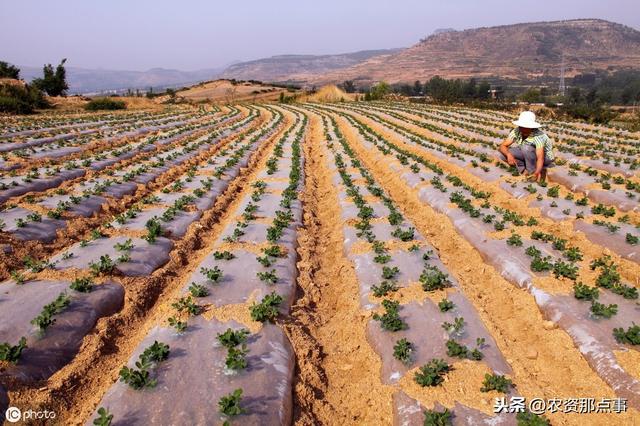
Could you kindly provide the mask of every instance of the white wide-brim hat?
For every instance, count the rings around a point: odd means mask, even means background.
[[[534,129],[539,128],[542,126],[540,123],[536,122],[536,117],[534,113],[530,111],[524,111],[520,113],[518,120],[511,122],[515,125],[521,127]]]

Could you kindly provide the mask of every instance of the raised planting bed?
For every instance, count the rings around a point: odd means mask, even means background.
[[[380,381],[385,384],[398,385],[409,371],[436,358],[455,362],[461,359],[480,362],[496,374],[512,374],[511,369],[482,323],[475,309],[458,288],[456,280],[450,277],[445,266],[440,260],[435,249],[427,243],[395,206],[357,156],[349,143],[335,125],[324,130],[328,140],[327,145],[333,153],[334,166],[329,163],[328,167],[334,174],[334,184],[338,187],[343,220],[350,225],[344,227],[345,252],[352,261],[360,289],[360,297],[362,309],[376,309],[366,327],[366,339],[381,360]],[[394,294],[410,286],[421,288],[425,295],[408,297],[419,300],[400,303],[394,299]],[[425,293],[434,293],[444,297],[437,305]],[[349,205],[347,197],[358,207],[357,214]],[[384,208],[371,200],[377,198],[383,203]],[[342,183],[335,179],[338,174]]]
[[[135,363],[146,348],[157,341],[169,346],[168,358],[150,368],[150,373],[157,382],[154,386],[136,390],[121,381],[114,384],[103,397],[97,407],[104,407],[113,417],[113,424],[143,425],[154,424],[218,424],[227,420],[233,423],[252,425],[285,425],[291,423],[293,410],[291,390],[293,381],[294,355],[287,337],[277,326],[266,324],[256,333],[251,333],[246,340],[246,368],[237,371],[226,368],[227,349],[216,341],[216,335],[224,333],[228,328],[241,329],[240,325],[234,322],[221,323],[215,320],[208,321],[201,317],[191,320],[186,332],[179,334],[172,328],[159,327],[153,328],[134,351],[127,365],[131,368],[136,368]],[[218,402],[224,397],[232,393],[237,389],[243,390],[238,405],[241,413],[231,416],[222,413]],[[92,425],[92,419],[98,417],[96,412],[85,424]]]
[[[268,294],[274,291],[282,296],[284,300],[280,307],[281,313],[288,313],[295,296],[295,279],[297,274],[296,265],[297,256],[294,250],[289,250],[285,257],[275,257],[238,250],[229,251],[234,257],[230,260],[216,260],[213,254],[207,257],[203,262],[198,265],[183,289],[183,293],[187,294],[192,283],[203,285],[208,289],[209,295],[198,299],[203,302],[218,307],[230,304],[238,304],[247,302],[251,298],[258,301]],[[272,272],[277,278],[277,282],[273,284],[266,283],[257,275],[256,271]],[[257,258],[263,256],[270,259],[270,266],[266,268],[258,262]],[[220,271],[220,277],[216,280],[210,279],[206,274],[212,274],[212,271]],[[217,277],[218,274],[212,276]]]
[[[640,232],[635,227],[625,224],[618,223],[613,225],[621,228],[612,233],[606,226],[599,226],[580,220],[576,220],[572,226],[577,231],[583,232],[588,239],[594,243],[608,248],[622,257],[636,263],[640,263],[640,244],[630,244],[627,240],[626,234],[637,237],[640,236]]]
[[[85,270],[102,269],[103,273],[111,273],[115,270],[127,276],[147,276],[170,260],[168,255],[173,247],[171,240],[158,236],[152,244],[141,238],[131,238],[133,247],[128,252],[130,258],[124,262],[117,261],[123,253],[115,247],[119,244],[125,244],[129,238],[121,236],[107,238],[100,238],[83,243],[77,243],[51,258],[50,262],[54,264],[54,270],[80,269]]]
[[[446,408],[440,404],[436,404],[430,409],[425,408],[417,401],[407,395],[403,391],[398,391],[393,396],[393,424],[397,426],[408,426],[428,424],[438,425],[443,424],[443,425],[450,424],[454,426],[481,425],[485,425],[516,426],[518,423],[515,414],[506,414],[502,413],[493,416],[489,416],[479,411],[456,402],[455,406],[451,408]]]
[[[180,211],[169,221],[161,221],[162,230],[164,235],[171,238],[182,238],[190,225],[201,217],[202,213],[198,211],[192,212],[184,212]],[[112,224],[113,228],[120,231],[133,231],[146,232],[146,222],[152,219],[161,217],[166,208],[159,207],[143,210],[138,213],[135,218],[127,220],[125,224],[120,224],[114,221]]]
[[[6,177],[0,178],[0,187],[4,186],[6,189],[0,188],[0,203],[3,203],[12,197],[23,195],[29,192],[42,192],[48,189],[59,186],[64,181],[84,176],[85,170],[62,170],[54,176],[48,176],[41,178],[31,178],[27,181],[10,177]]]
[[[481,361],[497,374],[512,374],[511,368],[507,363],[473,307],[459,291],[447,293],[446,298],[455,304],[453,309],[442,313],[437,304],[426,298],[420,303],[414,302],[400,306],[399,315],[406,325],[405,329],[393,333],[383,329],[380,322],[373,319],[367,323],[367,338],[371,345],[382,360],[381,380],[385,383],[397,383],[409,370],[426,363],[433,358],[444,359],[451,363],[461,358],[466,360],[472,356],[448,356],[447,341],[453,340],[471,350],[478,349],[482,354]],[[400,339],[406,339],[413,346],[408,360],[404,362],[394,357],[394,347]],[[464,327],[459,331],[446,331],[441,324],[447,322],[454,324],[456,318],[464,318]],[[482,344],[478,346],[478,339],[484,339]]]
[[[0,220],[4,225],[1,230],[7,232],[16,238],[23,241],[36,240],[47,243],[53,241],[56,237],[57,231],[65,226],[65,221],[44,217],[32,211],[18,207],[16,207],[0,212]]]
[[[429,149],[431,155],[466,169],[473,174],[488,182],[494,181],[501,175],[500,168],[506,168],[503,163],[493,161],[489,162],[487,155],[491,158],[496,151],[495,141],[488,143],[491,148],[490,152],[483,148],[478,148],[478,139],[469,139],[462,135],[458,137],[454,143],[447,139],[428,137],[410,130],[406,126],[407,117],[403,116],[398,120],[376,110],[375,115],[365,109],[342,106],[341,109],[353,110],[364,115],[397,133],[400,140],[406,143],[417,145]],[[617,185],[620,189],[613,188],[609,191],[594,190],[587,184],[595,182],[594,178],[584,175],[577,177],[578,173],[572,170],[566,171],[561,165],[552,169],[551,176],[564,176],[563,184],[570,185],[572,191],[580,190],[595,201],[618,206],[623,212],[637,207],[637,202],[627,196],[630,192],[621,185]],[[525,192],[518,188],[501,182],[501,188],[519,198],[525,196]],[[638,185],[626,180],[627,185],[633,185],[635,192],[639,192]],[[621,183],[625,182],[625,178],[616,177],[612,180]],[[601,179],[610,179],[610,175],[602,174]],[[442,148],[446,147],[450,152],[445,153]],[[446,130],[445,134],[452,135]],[[637,194],[632,197],[637,199]],[[595,175],[599,174],[596,169]]]
[[[278,147],[282,147],[286,141],[297,147],[304,128],[298,120],[292,129],[298,129],[296,134],[299,141],[291,141],[287,136],[291,129],[286,131],[276,145],[275,163],[290,171],[288,187],[283,191],[271,189],[275,186],[273,173],[264,178],[254,180],[251,186],[254,190],[245,197],[236,210],[236,217],[240,217],[237,222],[231,222],[222,232],[215,244],[216,250],[198,265],[183,289],[183,293],[187,293],[193,284],[204,286],[208,294],[202,297],[204,301],[219,307],[224,305],[244,303],[250,299],[260,300],[272,292],[282,295],[283,301],[279,307],[281,313],[287,313],[295,297],[296,259],[296,228],[301,225],[302,208],[295,191],[300,185],[301,176],[299,172],[302,158],[299,152],[292,156],[284,156],[278,160]],[[239,249],[234,249],[234,245],[239,245]]]
[[[45,281],[37,280],[20,284],[12,281],[0,283],[0,342],[18,346],[23,337],[26,345],[14,363],[5,367],[0,373],[0,377],[13,377],[22,380],[39,380],[46,379],[73,359],[81,345],[83,339],[94,327],[99,318],[114,314],[122,308],[124,301],[124,289],[120,284],[109,281],[92,287],[88,293],[72,290],[70,281]],[[54,301],[58,302],[56,307],[46,308]]]
[[[180,128],[172,132],[172,136],[158,139],[157,137],[149,138],[145,141],[127,145],[123,148],[112,151],[113,158],[103,158],[105,153],[99,153],[80,162],[69,161],[64,164],[64,170],[60,170],[61,166],[54,167],[53,173],[47,169],[39,169],[37,174],[30,172],[24,176],[8,177],[0,178],[0,202],[15,196],[23,195],[28,192],[40,192],[53,187],[57,187],[65,181],[85,175],[87,170],[99,171],[118,162],[131,158],[140,153],[153,151],[158,148],[189,136],[193,133],[215,127],[220,123],[209,124],[205,122],[194,129]],[[226,124],[232,117],[219,121]],[[46,178],[40,178],[44,174]]]
[[[65,210],[70,214],[85,217],[91,217],[92,215],[101,211],[103,205],[107,202],[106,198],[99,196],[86,194],[88,196],[68,195],[57,195],[45,198],[37,204],[52,210],[56,209],[61,205],[67,205],[69,210]]]

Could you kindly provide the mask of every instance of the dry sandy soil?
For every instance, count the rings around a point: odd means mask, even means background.
[[[0,176],[0,345],[7,360],[0,362],[0,414],[8,407],[56,410],[58,424],[91,424],[101,406],[114,415],[113,424],[240,424],[353,425],[424,424],[425,415],[452,411],[454,424],[517,424],[515,413],[494,414],[496,398],[626,400],[624,412],[545,412],[552,425],[640,424],[640,354],[632,323],[640,324],[638,240],[640,183],[637,168],[639,134],[608,127],[545,120],[545,129],[555,141],[558,159],[546,187],[516,176],[494,157],[496,145],[509,133],[511,116],[500,112],[404,103],[339,102],[346,95],[333,86],[319,90],[307,103],[211,105],[206,109],[185,105],[101,114],[55,112],[0,122],[0,146],[4,151]],[[250,99],[261,86],[213,82],[177,94],[193,100],[210,98],[226,104],[229,89],[236,87],[235,101]],[[38,329],[34,319],[62,291],[73,299],[52,314],[56,321]],[[154,340],[169,345],[169,355],[134,365]],[[246,342],[219,344],[218,335],[228,328],[248,330]],[[238,403],[244,412],[222,414],[227,396],[237,389],[244,391]],[[123,367],[140,368],[144,388],[136,390]],[[94,285],[86,293],[76,289],[82,278]],[[395,350],[402,338],[411,344],[406,351]],[[21,353],[17,348],[23,335],[28,345]]]
[[[252,102],[259,101],[276,101],[281,93],[289,94],[286,89],[270,86],[266,84],[262,85],[245,82],[233,84],[228,80],[217,80],[192,87],[186,90],[177,92],[178,97],[183,97],[188,100],[196,101],[209,100],[218,103]]]

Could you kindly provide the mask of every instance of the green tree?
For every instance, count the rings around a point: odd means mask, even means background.
[[[356,92],[356,90],[355,83],[351,80],[347,80],[343,82],[343,88],[346,93],[352,93]]]
[[[424,91],[425,95],[429,96],[434,102],[443,103],[465,102],[478,99],[485,100],[490,98],[490,92],[491,87],[489,83],[485,81],[478,83],[476,79],[472,78],[468,80],[457,79],[451,80],[444,79],[439,76],[434,76],[425,83]]]
[[[520,97],[520,98],[523,102],[532,103],[539,103],[543,101],[540,90],[539,90],[535,88],[529,88],[528,90],[523,93]]]
[[[576,87],[571,89],[568,96],[568,102],[574,104],[579,104],[582,99],[582,94],[581,89]]]
[[[442,102],[446,100],[446,93],[447,81],[439,76],[435,76],[425,83],[425,94],[431,97],[434,101],[438,102]]]
[[[19,79],[19,77],[20,69],[15,66],[3,61],[0,61],[0,78],[4,78]]]
[[[621,94],[621,99],[622,103],[626,105],[630,103],[634,96],[633,89],[631,88],[625,88]]]
[[[491,86],[488,82],[484,81],[485,82],[481,82],[478,86],[478,90],[477,91],[479,100],[480,99],[487,99],[491,96],[490,95],[489,91],[491,90]]]
[[[389,84],[383,81],[382,81],[372,87],[369,92],[370,94],[370,99],[373,100],[377,100],[381,99],[391,91],[391,88]]]
[[[68,85],[66,81],[66,71],[64,65],[66,61],[66,57],[57,66],[55,70],[51,64],[46,64],[43,68],[43,78],[38,78],[33,80],[32,84],[49,95],[52,96],[65,96],[68,89]]]
[[[418,80],[417,79],[414,83],[413,90],[413,95],[416,96],[421,96],[422,94],[423,88],[422,83]]]
[[[475,79],[471,78],[469,81],[464,84],[463,89],[463,94],[464,98],[469,99],[475,98],[477,94],[477,83]]]
[[[591,89],[587,94],[585,97],[585,100],[588,105],[592,105],[596,103],[597,97],[597,90],[595,89]]]
[[[394,87],[394,92],[399,92],[404,95],[407,96],[413,96],[414,94],[414,89],[411,85],[407,84],[403,84],[398,87]]]

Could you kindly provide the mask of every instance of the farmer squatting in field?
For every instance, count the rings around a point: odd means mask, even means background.
[[[552,166],[554,160],[553,145],[551,139],[540,129],[541,124],[536,122],[536,118],[534,113],[530,111],[524,111],[520,115],[517,121],[513,121],[514,125],[518,126],[510,132],[504,142],[500,145],[499,149],[502,159],[512,166],[517,167],[519,173],[526,175],[532,175],[536,181],[544,181],[546,177],[547,168]]]

